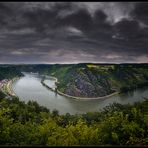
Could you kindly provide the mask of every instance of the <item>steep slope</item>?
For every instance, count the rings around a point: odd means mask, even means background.
[[[54,69],[51,74],[57,77],[59,81],[59,84],[57,85],[59,90],[64,93],[72,96],[81,97],[98,97],[105,96],[114,92],[115,90],[120,92],[124,92],[130,90],[147,85],[148,83],[148,66],[146,65],[140,65],[128,64],[112,65],[86,64],[80,64],[76,65],[72,65],[60,66],[58,68],[54,68]]]
[[[97,75],[89,70],[85,68],[74,69],[70,74],[69,72],[69,80],[66,85],[64,90],[64,94],[65,93],[72,96],[85,97],[91,97],[104,96],[109,94],[114,91],[112,91],[109,83],[108,80],[101,75],[97,74]]]

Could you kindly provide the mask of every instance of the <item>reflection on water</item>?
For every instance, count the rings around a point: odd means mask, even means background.
[[[54,92],[47,89],[41,83],[41,79],[40,75],[36,74],[24,73],[26,75],[20,79],[13,84],[13,89],[18,96],[19,96],[20,100],[27,102],[30,100],[34,100],[38,102],[41,105],[45,106],[51,110],[55,109],[59,110],[60,114],[64,114],[68,112],[69,113],[73,114],[78,113],[83,113],[91,111],[97,111],[108,105],[113,103],[114,102],[123,104],[132,103],[139,101],[141,101],[146,97],[148,96],[148,89],[146,88],[138,89],[134,91],[123,94],[116,95],[109,98],[98,100],[77,100],[61,96]],[[50,79],[45,80],[45,81],[49,86],[54,87],[54,80]]]
[[[57,93],[55,93],[55,97],[57,97]]]
[[[134,93],[135,89],[134,91],[130,91],[126,93],[123,93],[119,94],[120,98],[123,100],[127,99],[127,98],[135,96],[134,95]]]

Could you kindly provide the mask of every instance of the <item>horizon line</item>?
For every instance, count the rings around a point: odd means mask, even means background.
[[[79,62],[81,63],[77,62],[79,63],[0,63],[0,65],[62,65],[77,64],[148,64],[148,63],[144,62],[127,62],[123,63],[125,62],[121,63],[114,63],[110,62],[112,63],[106,62]]]

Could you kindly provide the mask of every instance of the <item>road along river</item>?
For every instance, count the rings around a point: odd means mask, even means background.
[[[71,114],[80,113],[84,113],[89,112],[98,111],[104,107],[115,102],[118,103],[125,104],[129,103],[132,104],[135,102],[144,100],[144,98],[148,97],[148,88],[144,88],[135,90],[131,92],[124,94],[120,94],[106,98],[97,100],[80,100],[68,98],[60,95],[48,89],[41,84],[41,82],[42,76],[38,75],[39,74],[27,73],[23,73],[26,75],[13,83],[12,88],[14,92],[19,98],[22,101],[28,102],[29,100],[33,100],[38,102],[41,105],[47,107],[51,112],[54,108],[58,110],[60,114],[70,113]],[[44,82],[50,87],[54,88],[55,86],[55,80],[53,79],[46,79]]]

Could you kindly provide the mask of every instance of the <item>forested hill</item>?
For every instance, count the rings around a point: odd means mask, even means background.
[[[138,87],[142,87],[146,85],[148,85],[148,64],[80,64],[76,65],[65,65],[53,66],[50,71],[50,74],[57,77],[59,81],[58,88],[60,91],[72,96],[83,97],[95,97],[104,96],[109,94],[115,91],[122,92],[126,92],[126,91],[134,89]]]
[[[15,77],[19,77],[22,76],[21,71],[20,70],[15,67],[17,66],[2,66],[1,64],[0,69],[0,80],[7,79],[11,79]]]
[[[0,146],[50,146],[93,146],[97,145],[110,146],[114,145],[123,146],[128,145],[141,146],[148,145],[147,133],[148,125],[148,99],[141,103],[136,103],[133,105],[126,105],[114,104],[109,106],[105,108],[99,112],[91,112],[81,115],[71,115],[68,113],[64,115],[59,115],[57,110],[53,110],[52,112],[44,107],[38,105],[36,102],[30,101],[26,104],[18,99],[14,97],[10,100],[5,98],[4,94],[0,93]]]

